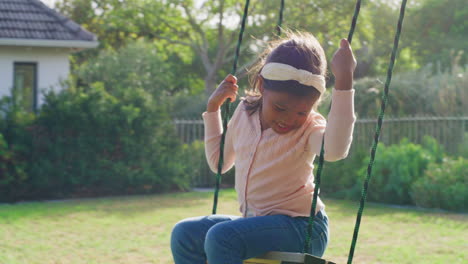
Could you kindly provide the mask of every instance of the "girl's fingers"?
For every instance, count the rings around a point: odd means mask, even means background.
[[[225,98],[220,100],[226,101],[224,100],[230,99],[231,103],[235,101],[238,94],[238,90],[239,88],[237,84],[236,85],[237,79],[232,75],[228,75],[219,86],[217,90],[217,93],[220,98]]]
[[[350,51],[352,51],[352,48],[350,44],[347,39],[342,39],[340,43],[340,48],[343,49]]]
[[[343,38],[340,43],[340,48],[352,49],[351,48],[351,46],[347,39]]]
[[[238,86],[237,84],[233,84],[229,82],[224,82],[222,85],[224,89],[231,91],[231,90],[235,92],[239,91],[238,90]]]
[[[341,39],[340,46],[340,48],[346,48],[348,43],[347,44],[347,40],[345,39]]]
[[[232,103],[233,102],[236,100],[236,94],[232,94],[230,97]]]
[[[237,91],[229,91],[226,95],[227,98],[231,99],[231,102],[234,102],[236,99],[237,95]]]
[[[237,83],[237,79],[234,75],[230,74],[225,78],[225,81],[230,83],[235,84]]]

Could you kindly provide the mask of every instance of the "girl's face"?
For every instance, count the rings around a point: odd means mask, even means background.
[[[303,125],[312,109],[315,102],[313,95],[305,96],[300,96],[292,95],[288,93],[263,89],[261,86],[260,90],[262,94],[262,100],[261,117],[260,117],[262,129],[263,130],[271,128],[278,134],[285,134],[291,131],[299,128]]]

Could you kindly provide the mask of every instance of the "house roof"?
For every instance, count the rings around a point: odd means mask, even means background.
[[[96,47],[98,44],[96,36],[83,28],[78,24],[55,11],[38,0],[0,0],[0,45],[31,46],[63,47],[82,48],[87,48]]]

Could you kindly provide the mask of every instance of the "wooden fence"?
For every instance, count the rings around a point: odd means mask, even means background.
[[[461,147],[467,145],[462,143],[468,139],[468,117],[412,117],[408,118],[389,118],[385,119],[383,124],[380,138],[380,142],[386,145],[397,144],[405,137],[411,142],[418,144],[422,142],[423,137],[427,135],[433,137],[443,146],[446,153],[453,154],[459,153]],[[353,144],[351,148],[350,155],[357,151],[362,149],[369,150],[371,147],[376,127],[376,120],[366,119],[356,121],[353,137]],[[203,120],[174,120],[177,133],[182,141],[187,144],[191,143],[198,140],[203,142],[204,132]],[[193,153],[193,164],[199,164],[200,168],[197,168],[192,178],[192,186],[197,187],[208,187],[214,185],[214,174],[209,170],[203,153]],[[198,149],[199,152],[203,151]]]

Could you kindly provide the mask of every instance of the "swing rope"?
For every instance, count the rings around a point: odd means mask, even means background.
[[[216,178],[216,183],[214,197],[214,201],[212,210],[212,214],[216,214],[217,208],[218,199],[219,191],[221,180],[222,169],[224,161],[224,151],[225,139],[227,128],[228,121],[230,110],[230,100],[228,99],[222,106],[223,133],[222,133],[220,145],[220,151],[217,171]],[[234,76],[237,70],[237,66],[240,50],[241,45],[245,28],[245,23],[248,15],[248,11],[250,0],[246,0],[245,6],[244,7],[244,11],[242,19],[240,32],[239,35],[232,69],[231,74]]]
[[[278,21],[277,24],[277,28],[276,26],[278,35],[279,37],[281,34],[281,29],[283,18],[283,13],[285,4],[285,0],[281,0],[279,15]]]
[[[309,219],[304,248],[302,253],[306,253],[310,247],[313,225],[315,217],[316,206],[321,183],[321,177],[323,168],[324,160],[324,135],[322,139],[318,165],[317,172],[315,179],[315,188],[313,196],[313,200],[311,205],[311,209]],[[361,0],[358,0],[356,3],[353,17],[347,40],[351,44],[352,39],[355,29],[360,10]],[[331,107],[331,101],[330,103],[329,110]]]
[[[394,44],[391,56],[390,63],[388,67],[387,74],[387,78],[385,83],[384,92],[381,103],[381,108],[378,119],[377,124],[376,131],[374,137],[374,142],[372,147],[370,160],[368,165],[367,174],[362,192],[360,203],[353,236],[352,243],[349,254],[347,263],[350,264],[352,263],[354,252],[357,241],[360,224],[362,215],[364,208],[365,202],[367,195],[368,185],[371,177],[372,169],[378,144],[384,116],[386,105],[387,105],[389,88],[392,76],[394,64],[398,47],[404,16],[406,4],[407,0],[402,0],[397,28],[394,39]]]

